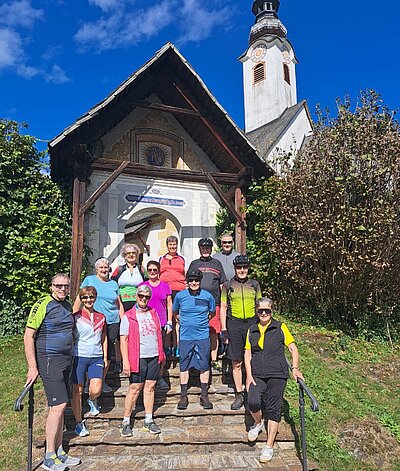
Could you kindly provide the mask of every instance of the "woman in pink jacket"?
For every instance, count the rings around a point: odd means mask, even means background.
[[[133,308],[127,311],[122,319],[120,329],[120,341],[123,364],[123,373],[128,376],[130,385],[125,399],[124,416],[121,428],[121,436],[127,437],[132,436],[132,428],[130,422],[130,417],[134,409],[141,390],[143,389],[143,399],[145,410],[145,418],[142,431],[157,434],[161,432],[160,427],[156,425],[153,419],[153,412],[156,382],[159,376],[160,367],[165,358],[160,321],[157,312],[147,306],[152,294],[151,288],[146,285],[138,286],[136,297],[136,303]]]

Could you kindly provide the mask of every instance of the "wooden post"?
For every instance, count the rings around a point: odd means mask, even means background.
[[[236,250],[243,255],[246,254],[246,233],[245,216],[245,212],[240,208],[245,208],[246,202],[245,197],[242,192],[242,188],[236,188],[235,193],[235,207],[236,211],[242,215],[242,222],[236,222],[235,231]]]
[[[71,286],[70,297],[73,302],[79,290],[80,282],[80,278],[82,270],[84,234],[84,213],[79,214],[80,209],[84,203],[86,187],[86,183],[76,174],[74,178],[73,193],[72,226],[71,258]]]

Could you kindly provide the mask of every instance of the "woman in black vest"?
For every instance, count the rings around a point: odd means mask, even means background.
[[[268,437],[266,445],[261,452],[260,461],[264,463],[270,461],[273,456],[273,447],[280,420],[284,392],[289,374],[285,354],[285,346],[287,346],[292,356],[293,374],[294,381],[298,378],[304,379],[299,369],[299,354],[293,338],[286,325],[272,318],[273,301],[268,298],[260,298],[256,303],[256,311],[258,318],[258,322],[249,328],[245,348],[246,388],[248,392],[248,403],[251,414],[255,422],[248,432],[248,440],[254,442],[264,427],[261,408],[261,397],[266,393],[266,409],[265,418],[268,422],[267,429]]]

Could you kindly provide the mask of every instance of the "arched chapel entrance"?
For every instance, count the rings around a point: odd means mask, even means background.
[[[181,225],[175,216],[165,210],[148,208],[138,211],[130,217],[126,224],[124,232],[124,241],[138,245],[143,255],[143,262],[144,266],[150,260],[157,260],[166,253],[166,246],[165,241],[167,237],[173,235],[178,237],[179,243],[178,252],[184,243],[181,237]]]

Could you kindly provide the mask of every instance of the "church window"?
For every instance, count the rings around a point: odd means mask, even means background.
[[[287,64],[283,64],[283,67],[284,79],[289,85],[291,84],[290,79],[290,70],[288,65]]]
[[[259,83],[259,82],[264,80],[266,76],[265,69],[265,63],[263,62],[259,63],[253,68],[253,82],[254,84]]]

